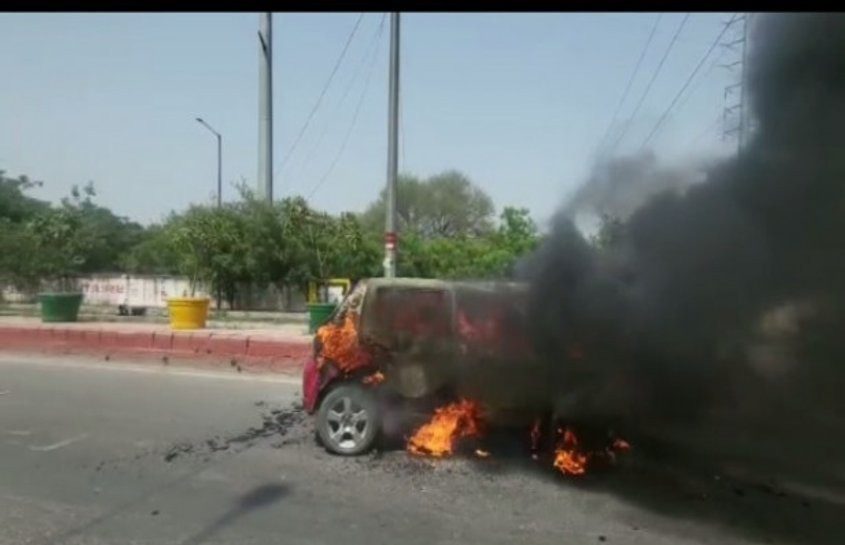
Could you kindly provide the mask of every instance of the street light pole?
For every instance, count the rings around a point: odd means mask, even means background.
[[[218,208],[222,207],[222,135],[214,129],[201,118],[197,117],[196,120],[214,134],[217,139],[217,204]]]
[[[259,41],[259,110],[258,121],[259,125],[258,154],[258,197],[272,203],[273,198],[273,117],[272,108],[273,104],[272,95],[272,14],[268,12],[260,14],[258,35]]]
[[[385,236],[385,252],[384,269],[385,277],[392,278],[396,276],[397,237],[396,230],[396,194],[398,159],[398,120],[399,98],[399,57],[400,23],[399,13],[395,12],[390,14],[390,49],[389,72],[388,137],[387,186]]]

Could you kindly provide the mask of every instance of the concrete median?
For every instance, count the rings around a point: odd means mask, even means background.
[[[63,354],[87,354],[101,356],[105,359],[119,359],[148,360],[167,364],[184,362],[189,365],[235,367],[239,371],[292,373],[299,370],[310,353],[311,337],[302,333],[273,328],[249,330],[210,329],[191,331],[173,331],[168,327],[152,324],[90,323],[48,324],[23,319],[17,322],[0,323],[0,351],[15,352]]]

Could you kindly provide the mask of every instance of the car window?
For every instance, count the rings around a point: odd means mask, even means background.
[[[334,324],[339,325],[344,321],[349,312],[360,314],[361,308],[366,291],[366,282],[359,282],[347,295],[333,313],[329,321]]]
[[[506,291],[502,292],[487,290],[464,289],[456,292],[456,330],[459,341],[472,350],[481,350],[508,357],[522,357],[529,351],[528,326],[524,295]]]
[[[437,289],[405,287],[380,287],[377,292],[369,318],[373,332],[379,340],[392,344],[401,337],[424,338],[442,338],[451,335],[452,319],[450,308],[450,295],[447,290]]]

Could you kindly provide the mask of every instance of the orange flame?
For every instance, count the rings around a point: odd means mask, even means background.
[[[452,454],[456,440],[463,437],[474,437],[480,435],[480,414],[478,405],[472,401],[463,399],[457,402],[438,408],[430,421],[419,428],[410,439],[406,448],[411,454],[439,457],[447,456]]]
[[[555,453],[554,467],[565,474],[574,475],[581,475],[585,473],[588,459],[587,455],[579,451],[577,438],[573,431],[567,427],[564,431],[559,428],[558,432],[563,434],[561,440],[559,440]]]
[[[565,429],[558,429],[558,433],[563,435],[558,442],[555,453],[554,467],[564,474],[573,475],[582,475],[586,473],[588,463],[593,460],[598,461],[602,460],[613,464],[616,460],[616,453],[629,451],[632,447],[626,440],[617,437],[603,450],[584,452],[579,446],[578,438],[570,428],[566,427]]]
[[[322,366],[326,360],[331,360],[343,373],[349,373],[360,368],[365,367],[371,363],[371,355],[358,343],[357,317],[355,313],[349,312],[341,325],[329,323],[319,328],[317,332],[317,337],[322,345],[322,353],[318,363]]]
[[[386,379],[383,373],[377,370],[376,372],[363,378],[362,381],[363,384],[376,385],[381,383]]]

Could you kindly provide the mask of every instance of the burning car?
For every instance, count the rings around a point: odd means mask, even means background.
[[[464,428],[473,429],[475,416],[483,416],[484,422],[497,426],[530,426],[537,416],[548,413],[549,370],[535,358],[528,332],[527,287],[513,283],[452,282],[422,279],[376,279],[359,282],[315,336],[313,352],[303,371],[304,408],[316,417],[316,436],[329,452],[344,455],[357,455],[372,448],[384,430],[382,424],[398,415],[431,414],[435,409],[453,427],[465,422]],[[427,449],[426,453],[436,456],[448,451],[448,447]],[[426,450],[425,445],[408,446],[411,452]]]

